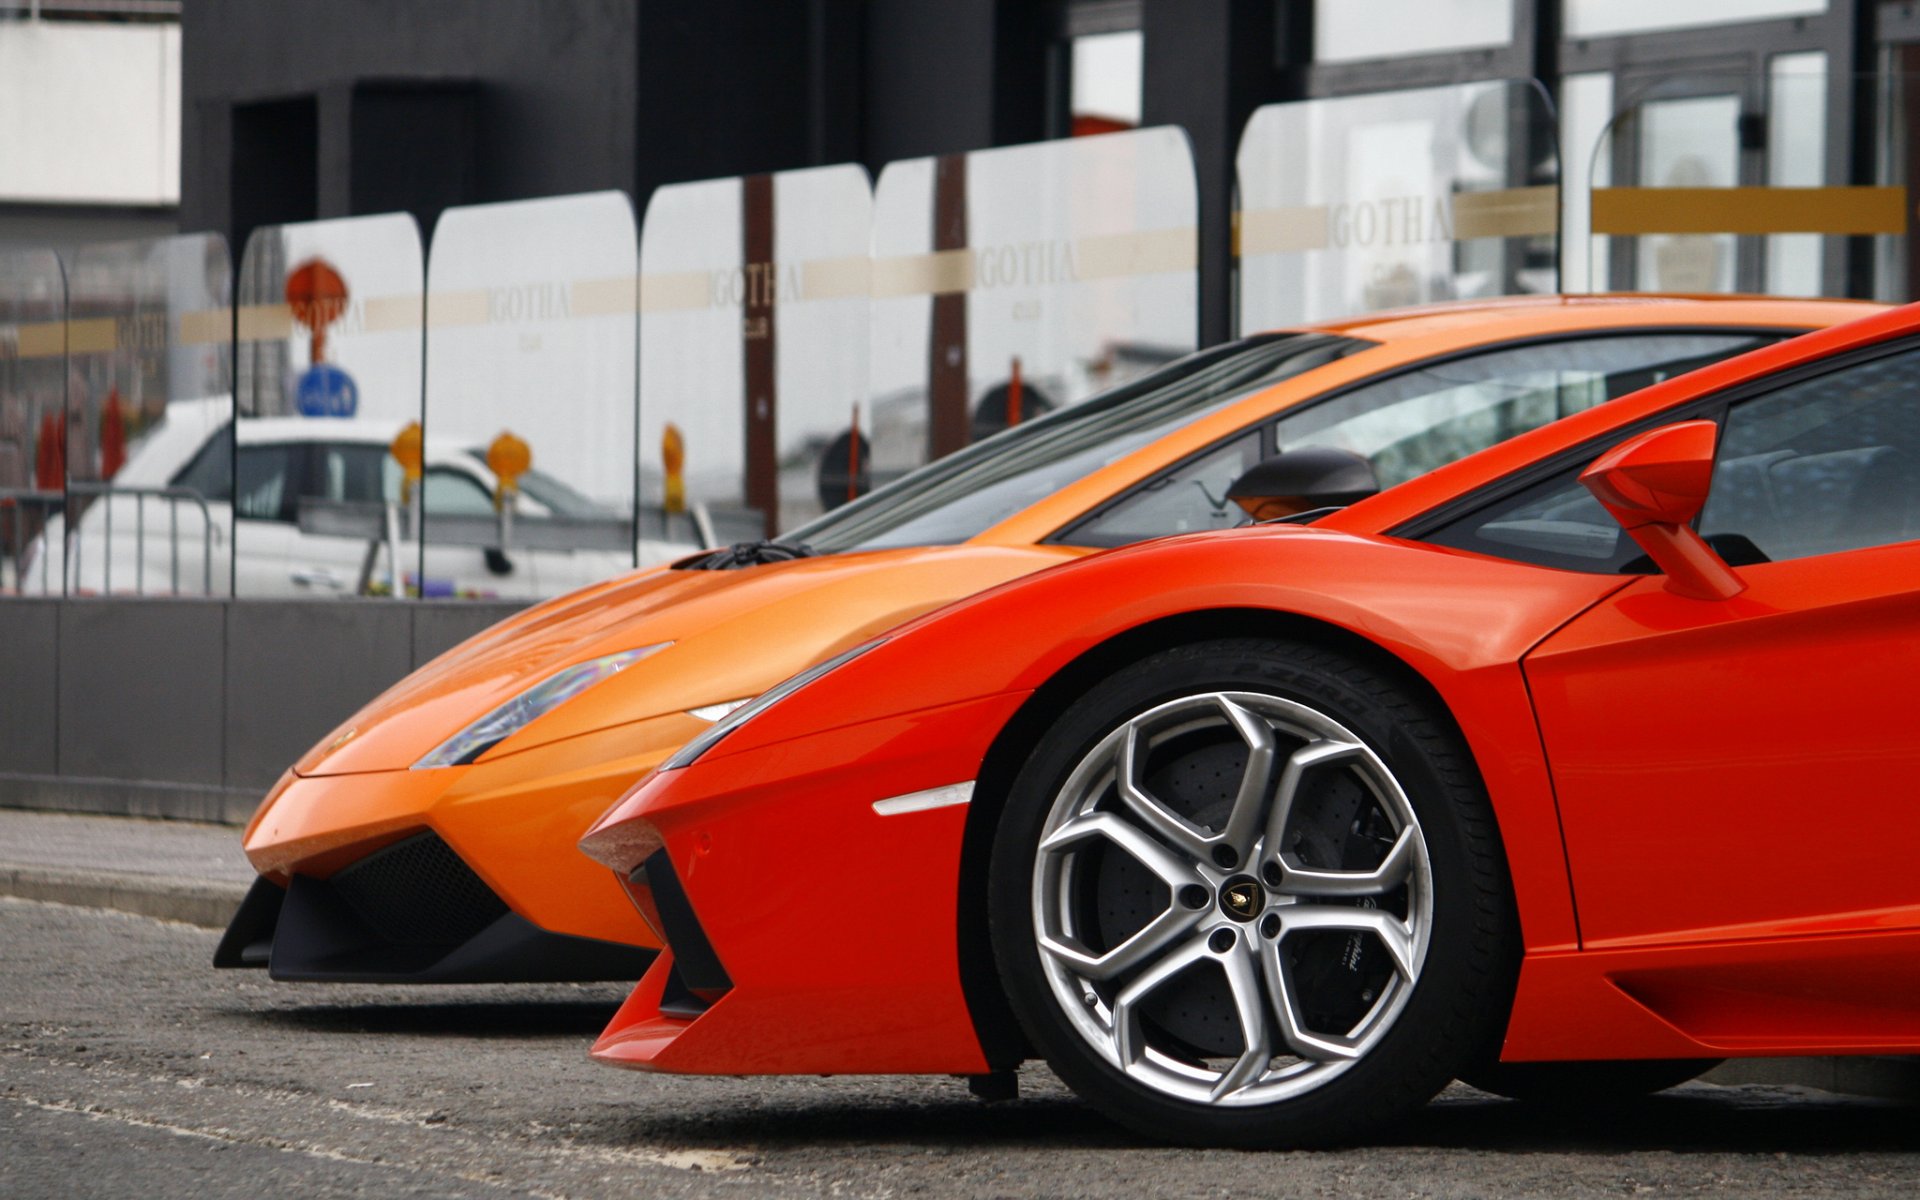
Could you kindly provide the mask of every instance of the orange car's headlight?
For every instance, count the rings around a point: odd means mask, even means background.
[[[467,764],[529,723],[641,659],[666,648],[673,643],[664,642],[597,658],[563,669],[522,692],[463,729],[414,764],[414,769],[435,768]]]

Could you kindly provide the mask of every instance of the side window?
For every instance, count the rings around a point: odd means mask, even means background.
[[[237,474],[233,509],[237,517],[290,522],[295,520],[295,497],[297,490],[297,466],[301,457],[301,447],[288,444],[265,444],[239,447],[236,458]]]
[[[463,472],[442,468],[429,468],[425,474],[422,486],[422,504],[427,515],[464,516],[493,516],[495,512],[491,495],[481,483]]]
[[[335,444],[319,444],[314,447],[314,474],[306,493],[316,498],[332,501],[380,503],[384,500],[384,463],[391,460],[385,448],[377,445]]]
[[[1772,338],[1760,335],[1672,332],[1601,336],[1497,349],[1419,367],[1282,418],[1277,429],[1279,450],[1308,445],[1348,449],[1369,458],[1383,487],[1389,487],[1550,422],[1665,379],[1766,343]]]
[[[1698,523],[1701,534],[1734,566],[1835,552],[1920,538],[1920,352],[1911,351],[1851,366],[1732,405],[1725,412],[1710,495]],[[1577,479],[1585,460],[1548,479],[1451,522],[1426,537],[1430,542],[1539,565],[1599,573],[1651,572],[1651,564]],[[1674,421],[1703,413],[1672,413]]]
[[[1245,513],[1225,497],[1230,484],[1260,459],[1262,436],[1258,430],[1246,433],[1143,484],[1117,502],[1070,531],[1060,539],[1073,545],[1111,547],[1171,534],[1232,527],[1246,522]]]
[[[190,488],[209,501],[228,501],[233,496],[233,427],[230,423],[222,426],[185,467],[171,480],[172,486]]]
[[[1452,522],[1429,535],[1423,540],[1502,558],[1576,571],[1610,574],[1624,573],[1643,553],[1577,479],[1590,460],[1584,460],[1549,479]]]
[[[1701,533],[1716,544],[1742,538],[1767,560],[1780,561],[1920,538],[1920,352],[1910,351],[1856,365],[1730,406],[1723,424],[1713,484],[1699,523]]]

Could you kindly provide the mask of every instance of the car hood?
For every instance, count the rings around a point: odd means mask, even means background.
[[[509,619],[454,648],[388,690],[322,739],[293,768],[300,775],[330,775],[404,769],[487,712],[569,665],[661,642],[672,644],[566,702],[486,753],[484,761],[564,738],[668,713],[753,696],[813,663],[935,608],[993,585],[1090,552],[1073,547],[960,545],[898,549],[800,559],[733,570],[646,570],[560,598]]]

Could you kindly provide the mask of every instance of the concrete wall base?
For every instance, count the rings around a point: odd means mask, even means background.
[[[264,795],[264,789],[185,785],[112,779],[0,774],[0,807],[35,810],[182,820],[244,826]]]
[[[440,653],[519,610],[517,603],[64,598],[0,601],[0,807],[243,823],[282,772],[309,747],[380,692]]]

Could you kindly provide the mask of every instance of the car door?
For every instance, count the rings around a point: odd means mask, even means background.
[[[360,442],[315,441],[301,444],[303,456],[299,500],[368,505],[382,503],[382,461],[387,457],[385,446]],[[369,541],[360,537],[312,532],[296,525],[289,539],[287,578],[296,594],[316,596],[347,596],[357,594],[363,573],[368,572]],[[374,545],[371,580],[385,580],[386,566],[384,545]],[[403,547],[403,568],[408,558]]]
[[[1920,349],[1907,344],[1735,402],[1723,409],[1715,472],[1699,531],[1735,565],[1746,590],[1726,601],[1676,596],[1655,574],[1637,579],[1567,624],[1532,653],[1524,664],[1555,784],[1584,946],[1590,948],[1844,932],[1920,924],[1920,879],[1911,866],[1920,845],[1920,700],[1920,381]],[[1565,473],[1478,530],[1545,553],[1586,554],[1635,572],[1632,543],[1602,532],[1605,516]]]
[[[164,591],[171,594],[222,593],[229,588],[231,566],[228,549],[233,529],[234,428],[230,421],[219,425],[167,481],[179,497],[156,506],[146,515],[148,581],[142,588],[143,592]]]
[[[295,518],[300,475],[303,468],[303,447],[292,443],[242,443],[235,452],[235,480],[233,496],[234,573],[236,594],[243,596],[280,596],[301,594],[289,577],[289,556],[296,533]]]
[[[491,523],[498,518],[491,490],[478,477],[454,465],[429,465],[422,480],[422,503],[425,511],[428,539],[424,555],[425,571],[421,594],[428,597],[513,598],[537,598],[540,594],[533,554],[522,548],[490,552],[478,546],[446,543],[434,540],[435,517],[460,517]]]

